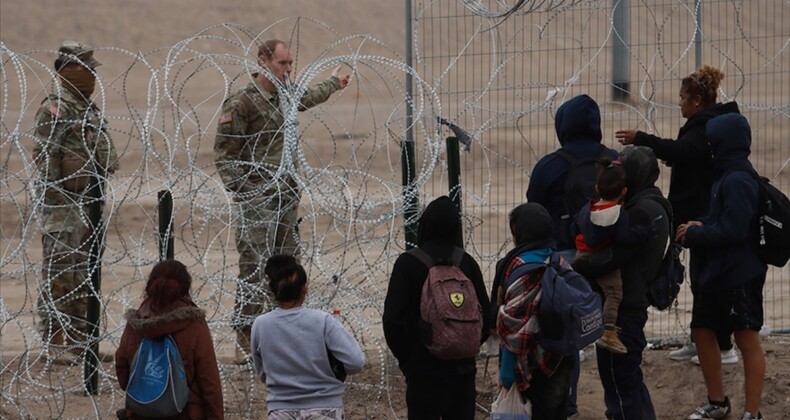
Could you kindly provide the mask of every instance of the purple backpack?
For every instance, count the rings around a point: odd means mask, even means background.
[[[462,249],[456,248],[450,261],[437,261],[417,247],[407,252],[423,263],[429,270],[422,290],[420,304],[420,340],[435,357],[442,359],[461,359],[474,357],[478,354],[481,342],[483,315],[473,284],[459,267],[465,253]]]

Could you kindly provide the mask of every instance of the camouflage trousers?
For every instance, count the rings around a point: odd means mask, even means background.
[[[235,302],[233,328],[248,335],[252,324],[257,316],[274,308],[274,298],[263,272],[267,260],[270,256],[283,253],[298,256],[298,207],[299,199],[290,195],[257,196],[251,199],[237,202],[239,216],[236,220],[236,245],[239,256],[239,267],[240,271]]]
[[[66,338],[73,342],[83,342],[88,331],[86,318],[87,312],[87,301],[90,290],[88,283],[88,257],[92,240],[92,231],[88,224],[88,205],[72,205],[46,206],[41,210],[43,260],[42,267],[42,280],[38,287],[37,312],[40,321],[38,328],[44,338],[51,341],[53,337]]]

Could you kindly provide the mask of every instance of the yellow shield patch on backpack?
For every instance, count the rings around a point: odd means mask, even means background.
[[[464,302],[464,297],[463,293],[457,292],[453,292],[455,293],[450,293],[449,296],[451,301],[455,307],[460,308]]]

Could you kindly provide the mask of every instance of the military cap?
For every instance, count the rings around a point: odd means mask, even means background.
[[[61,45],[58,51],[60,60],[65,64],[72,62],[78,62],[77,58],[86,65],[93,68],[102,64],[93,57],[93,48],[90,46],[74,40],[66,40]]]

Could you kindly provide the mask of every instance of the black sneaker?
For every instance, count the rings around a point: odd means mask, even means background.
[[[686,418],[689,420],[718,419],[723,418],[730,414],[731,408],[729,399],[726,396],[723,405],[712,403],[709,399],[695,410],[695,411]]]

